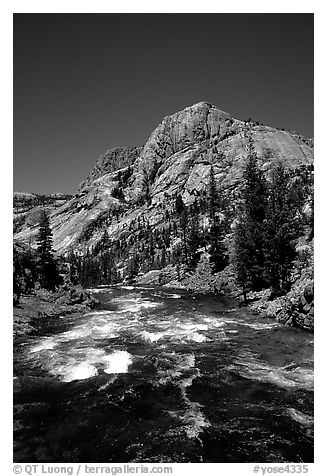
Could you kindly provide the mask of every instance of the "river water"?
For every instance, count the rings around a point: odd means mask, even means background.
[[[36,334],[20,341],[15,348],[14,371],[14,462],[313,462],[313,335],[297,329],[288,328],[270,320],[254,316],[231,300],[214,297],[198,297],[179,291],[163,288],[121,286],[92,289],[101,302],[100,308],[78,316],[72,315],[46,321]]]

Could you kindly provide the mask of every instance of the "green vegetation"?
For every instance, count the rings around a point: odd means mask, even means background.
[[[272,292],[272,297],[281,296],[290,290],[291,284],[291,276],[296,256],[296,244],[299,237],[304,234],[305,225],[310,229],[308,237],[310,241],[313,236],[312,228],[313,214],[307,220],[303,212],[304,203],[310,193],[312,181],[310,168],[301,168],[295,171],[286,171],[282,163],[277,163],[268,182],[259,167],[255,153],[251,150],[247,160],[243,178],[244,184],[234,237],[234,249],[233,262],[236,273],[236,278],[243,290],[244,297],[246,301],[246,293],[251,290],[257,291],[266,288],[270,288]]]
[[[239,283],[242,287],[244,296],[247,289],[258,290],[262,289],[267,284],[264,277],[265,263],[264,251],[265,235],[265,225],[267,201],[267,183],[263,173],[258,166],[256,156],[251,146],[243,176],[244,184],[241,200],[241,205],[237,225],[235,231],[235,254],[234,258],[235,262],[236,276]]]
[[[13,282],[14,304],[18,304],[21,293],[28,294],[34,289],[37,283],[41,287],[50,291],[54,291],[58,285],[62,284],[62,278],[59,272],[59,264],[54,255],[52,247],[52,232],[50,226],[49,219],[44,209],[41,214],[37,239],[37,246],[36,250],[32,250],[31,246],[25,247],[20,247],[14,244],[14,265]]]
[[[52,232],[50,226],[49,219],[46,213],[43,210],[39,226],[39,231],[37,239],[37,269],[38,279],[41,286],[42,287],[49,290],[54,290],[61,282],[61,278],[59,274],[58,265],[54,257],[52,246]]]
[[[229,261],[227,249],[224,243],[224,224],[221,217],[223,210],[222,206],[223,202],[222,198],[218,193],[213,168],[213,166],[210,167],[209,184],[209,208],[210,228],[208,232],[208,238],[210,258],[210,262],[213,266],[212,268],[214,273],[221,271],[227,266]]]

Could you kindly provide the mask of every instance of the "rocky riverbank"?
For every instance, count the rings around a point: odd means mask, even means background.
[[[250,292],[248,295],[248,308],[254,313],[262,317],[273,318],[288,326],[297,327],[313,332],[314,328],[314,295],[313,272],[313,263],[298,270],[298,275],[294,282],[290,291],[284,296],[273,299],[271,299],[271,291],[268,289],[258,292]],[[244,304],[242,291],[235,282],[235,276],[231,266],[227,266],[222,272],[212,275],[209,266],[208,255],[204,254],[201,259],[195,273],[187,273],[183,266],[176,270],[176,266],[168,266],[161,270],[153,270],[136,279],[136,284],[151,285],[162,285],[170,287],[179,288],[198,294],[217,294],[239,299],[240,304]]]
[[[84,312],[97,306],[99,301],[92,296],[91,293],[78,286],[70,288],[64,286],[55,292],[50,292],[43,289],[37,289],[33,294],[21,296],[19,303],[14,307],[13,314],[13,330],[14,338],[20,337],[33,331],[36,331],[42,320],[49,318],[58,318],[64,315],[80,312]]]
[[[284,324],[289,326],[302,328],[311,332],[314,330],[314,286],[313,281],[308,274],[304,274],[304,276],[292,287],[291,291],[284,296],[277,298],[273,300],[269,300],[269,292],[262,293],[258,300],[249,306],[251,311],[264,317],[273,318]]]

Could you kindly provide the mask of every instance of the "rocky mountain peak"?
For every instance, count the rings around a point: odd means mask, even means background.
[[[189,110],[194,113],[195,113],[203,111],[216,110],[221,112],[221,113],[230,117],[230,115],[224,111],[218,108],[214,105],[206,101],[201,101],[199,102],[194,104],[186,107],[181,111],[176,113],[176,115]]]
[[[210,172],[212,168],[218,188],[233,202],[241,185],[244,166],[250,145],[256,152],[259,165],[268,175],[276,163],[282,161],[286,168],[310,167],[313,162],[313,148],[310,142],[295,134],[263,125],[238,120],[207,102],[202,101],[164,118],[152,133],[144,147],[113,147],[97,159],[95,166],[87,178],[80,186],[77,195],[52,213],[52,225],[55,247],[60,253],[77,246],[82,251],[97,244],[105,230],[113,241],[125,235],[137,219],[148,223],[155,228],[163,224],[165,213],[172,214],[176,196],[180,195],[187,206],[205,193],[208,187]],[[36,228],[27,225],[15,236],[19,239],[27,240],[36,233]]]
[[[176,153],[214,137],[215,140],[226,133],[227,129],[242,121],[237,121],[228,114],[205,101],[201,101],[163,118],[146,143],[144,147],[112,147],[104,154],[98,157],[94,167],[87,178],[80,185],[78,191],[81,192],[99,178],[122,168],[133,165],[134,173],[134,188],[137,193],[132,194],[135,200],[138,196],[138,190],[142,190],[142,184],[147,178],[154,176],[164,161]]]
[[[186,150],[209,139],[214,139],[218,140],[226,133],[229,128],[234,127],[241,121],[236,121],[227,113],[218,109],[210,104],[203,101],[188,107],[170,116],[166,116],[151,135],[139,157],[135,162],[132,199],[137,199],[142,191],[142,183],[147,180],[153,181],[159,169],[167,159],[183,150]]]

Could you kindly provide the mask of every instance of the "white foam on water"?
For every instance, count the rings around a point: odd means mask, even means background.
[[[92,294],[105,293],[112,291],[109,289],[105,289],[100,287],[98,288],[92,288],[86,289],[86,291]]]
[[[300,366],[292,371],[291,372],[291,377],[297,386],[302,386],[302,387],[307,389],[313,391],[314,383],[314,373],[313,368],[308,368],[300,367]]]
[[[208,340],[208,338],[202,334],[196,333],[198,332],[194,332],[186,336],[187,340],[190,340],[199,343],[204,342]]]
[[[282,388],[301,388],[309,391],[313,391],[314,376],[313,372],[313,368],[301,367],[290,368],[289,366],[279,367],[273,366],[256,358],[254,355],[248,352],[245,352],[239,356],[229,368],[230,370],[234,370],[240,375],[246,378],[257,381],[271,383]]]
[[[107,317],[105,316],[112,317],[110,316],[116,314],[117,311],[111,310],[98,310],[96,311],[92,311],[88,312],[83,315],[84,317],[93,318],[97,318],[101,316]]]
[[[130,305],[125,305],[124,308],[124,312],[137,313],[141,311],[142,307],[141,305],[137,304],[132,304]]]
[[[125,327],[121,325],[119,316],[112,317],[102,312],[98,313],[93,313],[83,317],[83,322],[67,331],[53,336],[44,338],[38,343],[30,348],[29,357],[35,361],[51,374],[66,382],[74,380],[82,380],[96,375],[101,367],[107,373],[127,373],[129,364],[132,362],[130,354],[125,351],[117,351],[108,353],[107,346],[102,348],[98,345],[99,340],[108,339],[119,337],[120,333]]]
[[[167,297],[171,299],[180,299],[182,296],[179,294],[168,294]]]
[[[191,386],[195,377],[201,374],[200,373],[199,371],[195,374],[197,375],[190,375],[189,377],[185,378],[182,379],[180,383],[180,387],[185,390],[186,388]]]
[[[183,354],[182,358],[180,361],[183,366],[187,368],[193,368],[195,365],[195,356],[192,352],[191,354]]]
[[[149,287],[141,286],[136,286],[138,287],[134,287],[138,289],[136,290],[147,291],[155,290],[155,287],[153,287],[147,286]]]
[[[97,375],[99,368],[103,368],[104,373],[110,374],[127,373],[129,365],[132,364],[132,356],[126,351],[122,350],[118,350],[109,354],[103,349],[89,348],[72,349],[69,355],[64,355],[52,352],[48,357],[46,366],[51,374],[58,377],[65,382],[69,382],[73,380],[82,380]]]
[[[118,336],[117,332],[121,327],[118,323],[113,321],[109,321],[103,318],[103,314],[94,314],[91,316],[86,316],[91,318],[84,323],[74,327],[68,331],[56,335],[55,339],[60,342],[66,342],[80,340],[88,338],[92,338],[96,339],[103,338],[112,338]]]
[[[163,305],[163,303],[151,301],[139,297],[131,298],[122,297],[118,298],[114,298],[112,301],[117,303],[121,309],[120,308],[120,312],[131,313],[138,313],[142,311],[142,309],[154,309],[159,307]]]
[[[237,319],[225,318],[225,317],[221,320],[222,319],[217,319],[217,324],[222,321],[223,325],[230,324],[244,324],[244,322],[243,320],[238,318]]]
[[[171,352],[170,357],[172,361],[176,360],[176,364],[175,372],[169,371],[169,375],[166,376],[166,379],[161,379],[161,383],[166,383],[177,378],[177,383],[180,388],[186,407],[185,409],[166,412],[169,414],[180,422],[181,427],[184,431],[188,439],[198,439],[200,434],[205,428],[210,426],[210,424],[206,419],[201,410],[202,405],[196,402],[192,402],[187,395],[187,388],[191,386],[194,379],[200,376],[201,374],[198,368],[195,368],[195,354],[185,354],[179,355]],[[184,373],[192,369],[194,373],[181,377]]]
[[[162,319],[158,320],[157,316],[149,316],[149,318],[147,318],[147,322],[150,324],[155,324],[157,327],[166,329],[173,325],[175,325],[173,321],[172,323],[172,319]]]
[[[253,323],[243,321],[239,321],[239,324],[245,326],[252,328],[256,330],[272,329],[273,328],[281,327],[282,325],[275,322],[276,323],[269,323],[251,322]]]
[[[314,418],[311,416],[303,413],[293,408],[287,408],[286,412],[288,416],[302,425],[307,426],[312,426],[314,423]]]
[[[183,384],[184,379],[180,379],[184,373],[189,370],[194,369],[195,371],[191,377],[192,381],[196,376],[200,374],[198,369],[195,366],[195,356],[193,353],[187,354],[180,354],[173,352],[168,352],[166,353],[162,353],[160,357],[166,360],[164,365],[158,368],[157,374],[159,378],[158,383],[163,384],[178,379],[178,385],[184,389]],[[190,377],[186,377],[186,381],[187,379]]]
[[[141,303],[141,307],[148,308],[156,308],[162,306],[162,303],[160,303],[149,301],[144,301],[142,302]]]
[[[157,297],[161,298],[164,297],[164,293],[159,291],[155,292],[151,293],[151,294],[153,297]]]
[[[213,327],[221,327],[225,325],[225,322],[220,319],[208,317],[205,317],[201,316],[203,321],[203,322],[207,323],[208,326]]]
[[[106,389],[117,379],[117,375],[113,375],[106,383],[98,388],[98,391],[102,391]]]
[[[176,418],[181,422],[183,430],[185,431],[187,438],[192,439],[198,439],[201,432],[203,432],[204,428],[210,427],[211,425],[206,419],[201,410],[201,405],[197,403],[191,402],[188,398],[186,404],[187,402],[188,408],[185,410],[170,411],[167,413]]]
[[[96,317],[103,316],[104,319],[105,318],[107,317],[111,319],[117,312],[117,310],[95,310],[97,311],[92,311],[88,312],[83,316],[93,317],[98,318]]]
[[[243,321],[239,319],[234,319],[223,317],[224,318],[218,317],[213,318],[207,317],[206,317],[202,320],[207,323],[208,323],[209,327],[212,328],[218,328],[226,326],[228,324],[243,324]]]
[[[91,377],[97,375],[98,372],[95,366],[87,362],[83,362],[74,366],[69,366],[62,369],[61,376],[61,380],[64,382],[70,382],[74,380],[83,380]],[[55,371],[55,376],[57,373]]]
[[[156,342],[160,339],[165,335],[163,332],[159,333],[155,333],[146,331],[142,331],[141,334],[142,337],[146,340],[152,342]]]
[[[108,374],[123,373],[128,373],[128,368],[132,363],[132,356],[126,351],[116,351],[102,360],[107,362],[107,366],[105,367],[104,372]]]
[[[217,322],[213,323],[213,326],[217,328],[222,327],[224,327],[226,325],[226,321],[221,321],[223,322]]]
[[[30,352],[33,353],[40,352],[46,350],[50,350],[54,348],[57,344],[53,339],[54,338],[44,338],[40,343],[34,346],[30,349]]]
[[[152,296],[161,298],[176,299],[180,299],[182,296],[180,294],[164,292],[162,291],[159,291],[151,293],[152,295]]]
[[[162,338],[163,336],[170,341],[176,341],[180,342],[187,343],[191,341],[199,343],[207,341],[209,339],[205,335],[198,333],[195,326],[193,326],[189,329],[182,329],[173,325],[169,328],[165,327],[165,331],[160,333]]]
[[[162,338],[164,338],[170,341],[175,341],[187,343],[191,341],[200,343],[209,340],[208,336],[204,335],[201,331],[206,331],[215,326],[211,326],[204,322],[194,321],[192,315],[192,321],[181,321],[181,318],[176,318],[160,320],[157,316],[148,318],[147,316],[142,319],[143,329],[138,332],[143,338],[152,342],[156,342]],[[220,339],[226,337],[222,332],[220,335],[214,337]],[[137,327],[139,330],[141,321],[137,320]],[[151,331],[146,330],[150,324],[151,326]]]
[[[178,326],[180,329],[191,330],[208,330],[208,325],[206,324],[184,323],[186,324],[181,324]]]

